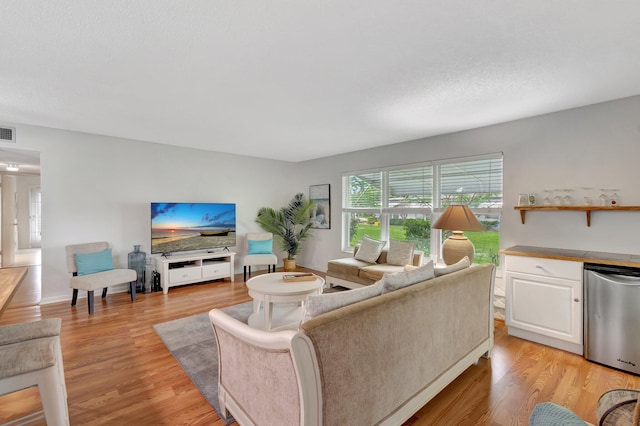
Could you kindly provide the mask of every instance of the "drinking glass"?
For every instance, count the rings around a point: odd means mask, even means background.
[[[587,206],[591,206],[593,203],[593,201],[591,197],[591,193],[593,190],[593,188],[587,187],[581,187],[584,192],[583,201],[583,205]]]
[[[570,194],[573,191],[570,189],[564,189],[565,195],[562,201],[563,205],[568,206],[572,205],[573,203],[573,199]]]
[[[606,194],[607,189],[601,189],[601,193],[599,197],[598,197],[600,205],[603,206],[607,206],[608,204],[608,197]]]
[[[557,193],[556,194],[553,198],[553,204],[557,206],[558,206],[562,205],[563,201],[562,196],[561,198],[560,192],[563,190],[559,189],[555,189],[557,190],[553,190]]]

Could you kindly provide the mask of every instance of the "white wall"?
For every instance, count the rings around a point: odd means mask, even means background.
[[[332,221],[330,230],[314,230],[313,237],[305,242],[298,263],[325,271],[327,260],[341,256],[341,174],[345,171],[502,151],[504,155],[504,183],[505,205],[502,219],[501,248],[519,244],[640,254],[640,212],[593,213],[591,227],[586,226],[584,214],[576,212],[532,212],[527,215],[527,223],[521,226],[518,212],[513,210],[519,192],[541,192],[547,188],[578,188],[584,186],[620,188],[621,204],[640,204],[640,192],[635,188],[640,172],[637,162],[640,157],[640,96],[533,118],[306,162],[289,163],[173,147],[137,141],[29,126],[17,125],[17,143],[7,147],[41,150],[43,210],[43,302],[70,298],[64,255],[65,244],[104,239],[110,241],[121,264],[126,266],[126,255],[136,243],[148,252],[150,238],[149,201],[206,201],[235,202],[238,206],[238,234],[259,229],[254,222],[256,211],[263,206],[280,207],[298,190],[307,194],[309,185],[329,183],[331,187]]]
[[[519,213],[513,210],[520,192],[537,192],[540,200],[544,197],[543,189],[592,187],[597,188],[619,188],[621,205],[640,205],[640,191],[637,187],[640,176],[640,96],[442,136],[413,141],[297,164],[298,173],[315,183],[330,183],[332,196],[332,229],[328,231],[316,231],[312,242],[304,247],[299,263],[325,270],[326,260],[342,256],[340,227],[341,185],[340,175],[344,172],[384,166],[487,153],[504,152],[504,206],[501,225],[501,249],[515,244],[640,254],[640,212],[593,212],[591,228],[586,226],[585,214],[580,212],[529,212],[526,217],[526,225],[521,225]]]
[[[267,205],[276,207],[289,200],[293,190],[289,163],[195,150],[89,134],[14,124],[18,142],[7,147],[41,151],[42,211],[43,216],[42,257],[42,303],[70,299],[64,249],[67,244],[105,240],[112,245],[117,265],[126,267],[128,254],[137,243],[148,253],[150,244],[150,216],[149,205],[150,201],[237,202],[237,231],[240,236],[251,230],[261,229],[254,221],[255,215],[260,207]]]

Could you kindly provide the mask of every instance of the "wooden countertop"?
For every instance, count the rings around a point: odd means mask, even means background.
[[[28,271],[28,267],[12,267],[8,268],[0,268],[0,317],[4,311],[24,279]]]
[[[544,258],[602,264],[621,266],[637,267],[640,268],[640,255],[636,255],[617,253],[601,252],[578,250],[525,246],[517,245],[499,251],[500,254],[530,257]]]

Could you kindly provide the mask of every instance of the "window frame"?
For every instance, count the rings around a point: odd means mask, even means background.
[[[504,174],[503,152],[479,155],[441,159],[424,162],[403,164],[378,168],[347,172],[342,174],[342,189],[343,193],[342,206],[342,250],[346,252],[352,252],[354,247],[350,245],[350,218],[352,213],[369,214],[379,215],[380,221],[380,229],[381,239],[388,241],[390,220],[393,213],[404,212],[412,214],[423,214],[430,217],[430,222],[434,223],[446,208],[442,206],[442,166],[452,164],[488,160],[500,160],[500,168],[499,172],[502,177],[500,181],[499,190],[500,196],[496,207],[471,207],[473,212],[477,215],[497,216],[499,222],[501,217],[504,203],[503,194]],[[400,210],[392,212],[393,208],[389,206],[389,172],[413,169],[421,167],[431,168],[431,206],[417,207],[404,207]],[[357,207],[349,206],[350,200],[350,186],[346,185],[353,176],[380,173],[380,207]],[[431,229],[431,237],[430,254],[425,257],[433,259],[435,263],[440,260],[440,256],[442,244],[442,230]]]

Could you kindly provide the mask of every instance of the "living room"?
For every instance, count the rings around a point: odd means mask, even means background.
[[[481,128],[301,162],[287,162],[185,148],[77,132],[16,124],[17,143],[11,147],[41,152],[43,193],[42,246],[42,303],[69,300],[68,275],[65,266],[64,245],[108,238],[121,265],[126,265],[126,254],[138,243],[148,250],[150,244],[149,203],[155,201],[230,202],[237,204],[237,231],[239,235],[261,229],[254,221],[258,209],[263,206],[281,207],[296,192],[307,193],[309,185],[330,184],[332,194],[332,229],[315,231],[312,239],[306,242],[298,258],[299,265],[325,271],[327,260],[342,257],[340,202],[341,177],[344,172],[434,160],[502,152],[504,160],[504,205],[500,228],[500,248],[517,244],[634,254],[636,242],[640,236],[634,212],[594,215],[592,225],[587,228],[582,214],[561,212],[528,215],[526,225],[522,224],[518,212],[513,210],[520,192],[536,192],[541,199],[545,188],[618,188],[622,205],[636,205],[640,203],[635,181],[640,97],[637,96]]]
[[[388,140],[387,144],[367,145],[348,151],[307,158],[304,151],[309,145],[304,136],[315,131],[307,128],[290,146],[301,158],[296,160],[261,157],[246,149],[242,154],[223,148],[212,150],[161,143],[157,140],[114,129],[108,121],[100,127],[63,126],[49,117],[41,120],[21,121],[19,102],[4,105],[0,111],[0,125],[15,128],[16,143],[0,143],[0,147],[40,152],[41,161],[42,203],[42,306],[56,306],[53,312],[67,309],[71,295],[64,248],[68,244],[107,240],[113,247],[116,263],[125,267],[128,254],[136,244],[148,253],[150,244],[149,206],[150,202],[220,202],[237,204],[237,235],[261,230],[254,220],[259,207],[284,205],[295,192],[307,193],[310,185],[329,184],[331,189],[331,229],[313,231],[313,237],[306,241],[297,259],[300,266],[323,272],[329,260],[347,256],[343,249],[341,204],[342,174],[348,172],[501,152],[504,160],[503,206],[500,225],[500,248],[523,245],[634,254],[638,255],[637,242],[640,236],[636,212],[594,213],[591,226],[587,227],[582,212],[549,212],[528,214],[525,225],[514,208],[520,193],[536,193],[541,200],[547,188],[617,188],[621,205],[640,205],[640,194],[636,187],[640,132],[640,91],[632,87],[606,93],[595,103],[564,104],[555,93],[548,94],[560,107],[547,110],[540,108],[522,118],[490,123],[479,119],[486,111],[476,112],[478,124],[462,130],[446,131],[427,137],[411,137]],[[96,334],[100,334],[100,315],[89,319],[81,306],[74,308],[73,321],[91,323]],[[214,304],[246,301],[241,296],[216,289],[217,300]],[[496,284],[497,291],[504,291],[503,271],[498,266]],[[75,342],[81,345],[92,341],[88,331]],[[226,140],[229,135],[212,133],[209,137],[217,142]],[[202,288],[195,286],[184,294],[197,297]],[[167,308],[167,318],[176,317],[178,307]],[[126,294],[111,294],[112,299],[127,302]],[[250,127],[251,123],[238,119],[237,127]],[[539,96],[538,92],[520,95],[524,98]],[[251,143],[262,146],[264,141],[255,138]],[[205,112],[198,115],[203,122],[209,118]],[[236,262],[235,273],[241,273],[241,264]],[[29,315],[39,316],[39,308],[35,308]],[[164,101],[158,94],[151,102]],[[141,123],[149,118],[141,113]],[[12,317],[2,317],[2,325]],[[55,106],[49,115],[56,116]],[[507,108],[518,109],[517,103]]]

